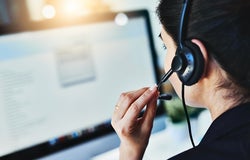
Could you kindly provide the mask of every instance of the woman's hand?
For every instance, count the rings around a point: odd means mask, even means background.
[[[147,146],[148,142],[151,132],[156,111],[156,104],[157,98],[159,94],[156,86],[154,86],[150,88],[143,88],[136,91],[129,92],[125,93],[122,93],[117,103],[116,108],[112,117],[112,121],[111,123],[113,127],[118,135],[121,141],[120,148],[120,160],[137,160],[142,159],[144,153]],[[139,116],[144,107],[145,109],[144,113],[140,118]]]

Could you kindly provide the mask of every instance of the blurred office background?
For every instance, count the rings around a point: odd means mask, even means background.
[[[142,9],[147,9],[154,12],[155,8],[157,5],[158,0],[135,0],[137,1],[129,0],[17,0],[0,0],[1,7],[0,14],[0,18],[1,24],[6,24],[12,22],[20,22],[20,20],[26,20],[22,18],[30,19],[36,21],[52,18],[60,16],[65,18],[75,16],[81,16],[95,12],[101,12],[109,10],[111,11],[130,10],[134,10],[144,8]]]
[[[158,56],[159,69],[163,71],[165,52],[166,52],[163,48],[163,44],[158,36],[161,30],[161,27],[157,16],[155,11],[159,0],[0,0],[0,25],[6,25],[10,24],[23,25],[28,21],[38,21],[58,19],[63,20],[69,20],[73,18],[84,16],[95,13],[114,11],[115,12],[136,10],[145,9],[149,11],[151,23],[155,45],[156,52]],[[168,91],[169,87],[166,86]]]
[[[150,13],[152,24],[154,36],[156,43],[157,52],[163,52],[162,45],[158,39],[158,35],[160,31],[160,27],[159,22],[155,13],[156,5],[157,7],[158,0],[0,0],[0,25],[4,25],[12,23],[19,24],[25,24],[26,21],[41,21],[47,19],[52,19],[56,18],[65,19],[65,20],[98,12],[115,11],[123,11],[143,9],[147,9]]]

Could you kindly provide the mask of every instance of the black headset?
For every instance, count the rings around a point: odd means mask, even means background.
[[[165,74],[163,76],[158,84],[158,87],[167,80],[172,74],[172,73],[176,72],[180,80],[183,84],[184,85],[190,86],[198,82],[200,79],[204,71],[204,59],[200,49],[197,45],[190,40],[185,40],[183,43],[183,26],[185,23],[188,10],[189,3],[188,0],[183,0],[183,5],[181,13],[179,30],[178,35],[178,44],[175,56],[172,61],[170,70]]]
[[[178,37],[178,46],[175,55],[175,57],[173,58],[171,67],[174,72],[176,72],[181,82],[185,85],[189,86],[194,84],[199,81],[204,71],[204,59],[200,49],[197,45],[190,40],[185,40],[183,43],[183,24],[184,26],[186,19],[187,21],[186,15],[187,17],[189,3],[188,0],[184,0],[180,19],[180,23]]]

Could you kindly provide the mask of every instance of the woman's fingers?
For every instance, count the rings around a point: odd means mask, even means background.
[[[135,91],[128,92],[124,93],[121,94],[119,99],[115,108],[116,108],[113,115],[112,120],[117,121],[123,118],[131,104],[148,89],[146,88],[142,88],[142,89]]]
[[[135,100],[128,109],[126,113],[123,118],[124,118],[124,120],[128,122],[128,127],[129,126],[134,124],[129,124],[130,123],[134,123],[138,116],[145,106],[149,103],[152,98],[155,98],[157,91],[157,87],[155,86],[152,87],[146,90],[136,99]]]

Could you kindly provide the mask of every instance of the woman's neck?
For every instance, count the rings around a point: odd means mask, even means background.
[[[220,116],[222,114],[228,110],[234,108],[237,104],[231,100],[230,99],[226,99],[224,95],[226,94],[226,92],[224,88],[223,90],[219,90],[215,91],[214,89],[212,96],[209,96],[207,103],[207,107],[211,114],[212,121],[213,120],[214,120]]]

